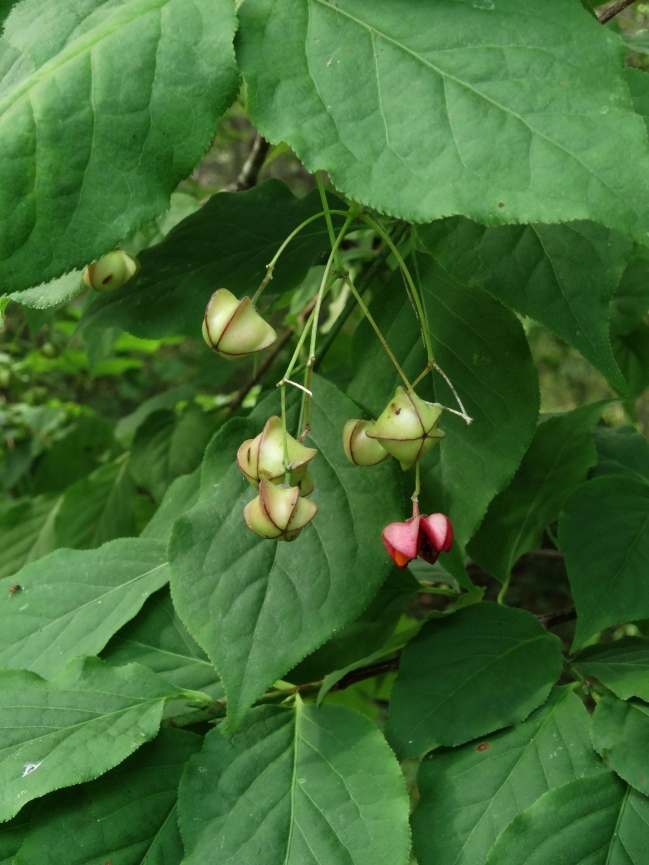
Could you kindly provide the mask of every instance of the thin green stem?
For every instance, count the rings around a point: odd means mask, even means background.
[[[511,579],[511,572],[510,572],[502,586],[500,591],[497,597],[497,603],[503,605],[505,596],[509,588],[510,583]]]
[[[318,293],[314,310],[314,317],[312,326],[308,365],[312,366],[315,359],[315,350],[319,318],[325,287],[327,283],[333,262],[336,258],[339,247],[351,223],[355,217],[352,213],[348,213],[342,228],[335,240],[330,254],[327,261]]]
[[[418,461],[416,464],[416,472],[415,489],[411,498],[413,505],[418,505],[420,491],[421,489],[421,479],[420,464]]]
[[[326,215],[325,211],[321,211],[305,220],[295,229],[291,232],[281,245],[267,266],[267,273],[252,299],[253,304],[255,303],[270,281],[273,277],[273,272],[279,258],[291,241],[307,226],[319,218]],[[333,213],[338,215],[347,216],[347,212],[338,210],[328,210],[329,214]],[[328,218],[330,222],[330,216]]]
[[[382,345],[405,384],[409,392],[413,392],[414,385],[411,385],[407,377],[398,362],[390,347],[371,314],[348,274],[345,277],[345,282],[349,287],[357,303],[373,328]]]
[[[456,598],[460,597],[462,593],[449,589],[443,589],[432,584],[427,581],[423,581],[419,580],[420,585],[419,592],[427,594],[435,594],[445,596],[445,597]]]
[[[403,258],[387,232],[379,222],[365,213],[362,213],[358,216],[369,225],[379,234],[389,247],[396,259],[406,280],[413,297],[423,334],[429,363],[434,363],[434,354],[425,312],[416,286],[408,268]]]
[[[286,386],[284,383],[281,388],[281,410],[282,428],[283,440],[284,462],[285,471],[284,478],[284,484],[288,483],[290,473],[288,467],[289,463],[288,450],[288,438],[286,412]]]

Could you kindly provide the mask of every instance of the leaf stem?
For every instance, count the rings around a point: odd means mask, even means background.
[[[304,228],[317,219],[325,216],[325,212],[321,211],[305,220],[296,228],[293,230],[283,242],[267,267],[267,273],[259,287],[252,298],[252,303],[255,304],[257,300],[268,284],[273,277],[273,272],[279,258],[289,244]],[[338,210],[328,210],[329,214],[333,213],[338,215],[347,216],[347,212]]]
[[[401,254],[387,232],[379,222],[372,217],[362,212],[358,217],[369,225],[379,234],[389,247],[396,259],[406,280],[414,301],[417,313],[424,337],[428,360],[430,364],[434,363],[434,356],[430,334],[425,313],[418,290]]]

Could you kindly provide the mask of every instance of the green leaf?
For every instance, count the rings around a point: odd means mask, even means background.
[[[622,639],[590,646],[581,651],[573,663],[585,678],[596,678],[619,697],[624,700],[635,696],[649,702],[649,639],[638,637],[624,637]]]
[[[0,200],[0,282],[14,291],[58,277],[66,271],[81,267],[116,246],[126,235],[167,208],[171,191],[193,168],[210,144],[217,119],[235,96],[238,82],[231,45],[237,21],[230,0],[135,0],[119,4],[98,0],[72,5],[65,0],[23,0],[8,18],[0,47],[0,142],[2,185]]]
[[[148,490],[156,502],[160,502],[169,486],[176,478],[194,471],[200,464],[206,447],[214,431],[215,422],[199,406],[192,404],[180,416],[170,410],[159,410],[150,415],[138,429],[133,444],[130,461],[130,470],[138,485]]]
[[[577,489],[566,502],[559,521],[559,538],[578,615],[573,651],[584,645],[588,639],[609,626],[649,617],[649,588],[645,574],[645,565],[649,550],[649,484],[631,477],[614,475],[595,478]]]
[[[134,511],[136,489],[129,471],[128,461],[123,457],[97,469],[85,478],[78,481],[65,491],[55,519],[54,528],[56,546],[83,549],[98,547],[107,542],[120,537],[127,537],[136,535]]]
[[[79,420],[64,437],[55,443],[44,455],[34,475],[34,488],[37,493],[60,491],[89,474],[105,461],[106,457],[115,456],[119,451],[116,445],[111,424],[108,420],[98,415],[90,415]]]
[[[422,762],[418,775],[420,800],[412,819],[414,852],[420,865],[482,865],[496,838],[516,815],[527,808],[546,792],[576,779],[605,770],[591,748],[589,738],[590,718],[582,703],[569,688],[555,688],[545,705],[536,711],[522,724],[488,737],[483,743],[477,740],[457,749],[435,751]]]
[[[412,4],[405,10],[389,0],[340,0],[335,4],[320,0],[247,0],[240,10],[237,56],[247,84],[248,105],[253,123],[271,142],[286,141],[309,169],[326,169],[338,189],[364,204],[418,223],[460,213],[485,223],[564,221],[587,218],[645,239],[649,221],[646,205],[649,159],[645,126],[634,111],[623,74],[623,46],[620,39],[602,26],[577,3],[545,0],[543,14],[526,0],[501,0],[495,4],[456,2]]]
[[[176,817],[177,790],[183,770],[189,758],[201,748],[202,738],[187,731],[166,729],[123,763],[96,781],[51,795],[40,804],[32,820],[29,833],[14,862],[18,865],[93,865],[107,861],[121,865],[180,865],[184,854]]]
[[[542,420],[517,472],[508,487],[496,496],[490,505],[485,518],[469,546],[469,553],[487,572],[502,582],[506,582],[514,564],[523,554],[540,546],[545,528],[557,519],[561,508],[567,497],[585,480],[589,468],[596,463],[597,457],[591,431],[610,401],[601,401],[569,412]]]
[[[9,294],[8,299],[26,307],[38,309],[47,309],[68,302],[80,293],[83,288],[82,279],[82,271],[78,270],[66,274],[50,282],[21,291]]]
[[[644,865],[649,844],[649,800],[629,788],[612,773],[601,773],[590,777],[579,779],[547,793],[528,809],[514,819],[498,838],[487,859],[487,865],[578,865]]]
[[[611,429],[604,427],[597,427],[593,432],[598,458],[597,464],[591,473],[591,477],[614,474],[627,474],[632,477],[649,482],[649,443],[644,435],[637,432],[635,428],[629,425],[625,425]]]
[[[26,668],[46,677],[57,675],[69,660],[82,655],[96,655],[117,630],[138,613],[147,597],[166,583],[168,579],[164,542],[132,538],[113,541],[96,550],[81,551],[59,550],[39,561],[28,565],[13,577],[0,581],[0,666],[7,668]],[[13,596],[8,590],[14,581],[22,587]]]
[[[119,419],[115,427],[115,437],[124,444],[130,444],[139,426],[155,411],[162,409],[174,409],[178,403],[193,400],[197,392],[196,386],[192,383],[172,388],[157,394],[141,403],[132,413]],[[86,328],[85,333],[92,332],[92,328]]]
[[[323,679],[326,674],[342,669],[372,654],[386,643],[392,635],[402,614],[413,603],[420,588],[420,584],[408,570],[399,570],[394,568],[367,609],[355,620],[314,652],[306,657],[288,676],[291,682],[306,683]]]
[[[190,474],[180,476],[174,480],[167,490],[159,507],[150,521],[141,533],[141,537],[153,538],[168,541],[174,523],[177,518],[191,510],[198,500],[200,487],[200,466]]]
[[[634,401],[649,385],[649,324],[642,322],[627,334],[615,334],[612,343],[616,361],[628,384],[628,396]]]
[[[41,495],[21,502],[0,515],[0,578],[14,574],[27,563],[34,561],[51,552],[55,548],[54,533],[54,521],[61,499],[51,495]]]
[[[626,67],[624,71],[624,76],[629,89],[635,110],[644,120],[649,131],[649,80],[645,71],[634,68]],[[636,42],[632,49],[638,51],[640,46],[638,40],[642,40],[646,51],[647,41],[647,36],[646,31],[635,36]],[[627,45],[631,34],[624,34],[623,37]]]
[[[644,320],[649,310],[649,248],[636,244],[633,256],[625,269],[616,291],[609,304],[610,322],[610,330],[613,335],[624,335],[629,333]]]
[[[538,378],[520,322],[497,301],[481,289],[470,289],[451,279],[431,257],[422,253],[414,260],[430,324],[436,360],[454,384],[473,422],[470,426],[454,415],[444,413],[440,425],[447,437],[422,463],[422,512],[444,511],[451,519],[459,547],[465,546],[481,521],[492,498],[510,481],[534,434],[538,413]],[[375,299],[371,311],[411,382],[426,367],[426,357],[413,311],[398,273]],[[364,407],[370,417],[378,417],[401,380],[366,321],[358,327],[354,343],[356,373],[347,392]],[[435,373],[418,386],[419,395],[456,408],[455,398],[442,378]]]
[[[105,327],[118,326],[138,336],[157,337],[180,333],[199,338],[207,302],[217,288],[226,287],[236,295],[253,294],[266,274],[266,267],[287,236],[304,221],[323,210],[317,190],[298,200],[280,180],[270,179],[248,191],[216,194],[196,213],[182,221],[161,244],[143,252],[139,257],[143,267],[138,277],[118,292],[104,295],[91,306],[82,320],[82,324]],[[325,220],[319,218],[306,227],[289,245],[280,258],[273,273],[272,292],[280,294],[297,286],[304,280],[313,261],[331,246]],[[335,196],[329,196],[330,207],[346,209],[346,205]],[[338,225],[339,217],[334,216],[334,224]]]
[[[232,865],[301,865],[324,861],[329,865],[373,865],[377,862],[406,865],[409,853],[408,804],[405,785],[397,763],[382,736],[370,720],[346,707],[302,705],[299,697],[294,711],[270,706],[253,710],[241,731],[227,738],[215,730],[206,736],[203,751],[191,759],[181,783],[179,799],[180,826],[187,852],[184,865],[202,865],[213,860],[214,852]]]
[[[135,662],[148,667],[171,684],[189,690],[204,690],[219,681],[216,670],[200,647],[187,631],[174,609],[168,589],[164,588],[148,599],[136,617],[115,634],[102,653],[102,658],[115,667]]]
[[[277,394],[261,402],[247,419],[233,419],[220,430],[209,445],[203,466],[201,497],[195,508],[176,522],[169,546],[172,575],[172,597],[181,618],[219,670],[227,693],[229,721],[235,726],[265,689],[362,612],[390,573],[392,564],[380,540],[383,526],[403,516],[403,501],[397,465],[390,460],[368,472],[350,465],[343,452],[341,435],[344,422],[358,413],[357,407],[328,382],[314,376],[311,415],[312,431],[305,443],[320,450],[309,469],[316,483],[313,498],[320,512],[295,541],[290,544],[264,540],[247,529],[243,519],[243,506],[256,495],[236,464],[236,450],[244,440],[258,435],[268,417],[279,412]],[[297,410],[288,417],[291,428],[297,425]]]
[[[561,672],[562,661],[560,641],[543,628],[535,618],[525,611],[489,603],[479,603],[461,610],[450,616],[430,620],[404,650],[397,679],[393,689],[387,735],[399,758],[414,757],[440,745],[456,746],[504,727],[522,722],[531,712],[544,702]]]
[[[417,237],[447,272],[465,284],[484,288],[504,304],[521,315],[533,318],[575,347],[622,393],[626,392],[625,381],[615,363],[609,337],[609,303],[630,257],[632,243],[626,236],[587,221],[550,225],[541,224],[488,227],[460,217],[435,222],[417,229]]]
[[[71,662],[57,678],[49,683],[34,673],[23,670],[0,670],[0,820],[10,819],[28,802],[53,790],[94,779],[119,763],[157,733],[165,701],[184,694],[146,668],[135,664],[114,669],[98,659],[79,659]]]
[[[0,825],[0,865],[13,865],[14,857],[19,850],[28,832],[33,811],[33,805],[29,805],[21,811],[19,815],[12,820]]]
[[[646,794],[649,788],[649,705],[634,700],[627,702],[611,695],[605,695],[598,703],[594,713],[591,733],[593,746],[622,779],[641,792]]]

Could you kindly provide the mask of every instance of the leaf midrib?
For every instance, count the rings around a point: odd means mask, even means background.
[[[25,79],[10,93],[0,100],[0,118],[22,98],[27,95],[40,83],[45,80],[67,64],[86,52],[121,28],[131,23],[149,12],[167,5],[171,0],[139,0],[139,8],[133,9],[133,3],[116,10],[110,17],[88,33],[73,42],[57,55],[44,63],[41,67]],[[24,57],[25,53],[21,48],[16,48]]]

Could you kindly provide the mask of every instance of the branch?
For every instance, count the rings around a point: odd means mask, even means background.
[[[553,612],[546,614],[536,616],[537,619],[547,630],[557,625],[565,623],[574,620],[577,616],[575,607]]]
[[[618,14],[632,4],[636,0],[618,0],[602,12],[598,14],[598,18],[601,24],[605,24],[607,23]]]
[[[253,141],[249,155],[236,181],[225,188],[224,191],[233,192],[246,190],[255,186],[260,172],[266,159],[270,145],[268,141],[258,132],[257,132]]]

